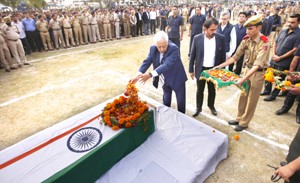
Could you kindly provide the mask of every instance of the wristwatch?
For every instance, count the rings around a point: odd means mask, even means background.
[[[150,77],[152,77],[153,76],[151,72],[149,72]]]

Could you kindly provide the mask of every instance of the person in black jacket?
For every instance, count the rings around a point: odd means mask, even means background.
[[[262,24],[261,33],[266,36],[267,36],[268,32],[268,21],[266,19],[266,13],[263,11],[262,10],[260,14],[262,19]]]
[[[143,21],[142,18],[142,12],[143,10],[139,8],[135,15],[137,20],[137,24],[135,25],[137,25],[136,32],[137,37],[139,35],[139,31],[141,36],[143,35],[142,28]]]

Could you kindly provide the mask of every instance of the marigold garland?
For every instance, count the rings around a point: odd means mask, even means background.
[[[288,70],[282,71],[277,70],[272,68],[268,68],[264,76],[264,79],[269,82],[274,83],[275,83],[275,88],[276,88],[283,91],[288,90],[293,87],[300,87],[300,84],[298,83],[294,85],[293,85],[291,81],[283,81],[279,80],[281,79],[280,75],[285,75],[300,74],[297,72],[289,72]]]
[[[146,102],[140,101],[138,97],[138,91],[134,83],[129,83],[126,88],[126,92],[123,94],[126,96],[121,96],[113,101],[112,103],[107,103],[103,110],[102,114],[101,114],[103,121],[104,124],[110,127],[112,127],[113,130],[117,130],[121,128],[129,128],[134,127],[139,124],[143,127],[146,132],[147,129],[148,107]]]

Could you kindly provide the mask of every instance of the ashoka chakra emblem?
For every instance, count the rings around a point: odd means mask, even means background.
[[[101,142],[102,138],[102,134],[100,130],[96,128],[92,127],[85,127],[87,128],[82,128],[73,133],[69,138],[67,142],[67,145],[70,150],[74,152],[80,153],[88,151],[94,148]]]

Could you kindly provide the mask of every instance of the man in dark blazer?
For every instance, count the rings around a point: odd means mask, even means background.
[[[149,78],[153,77],[153,84],[157,89],[159,80],[161,81],[163,90],[163,104],[169,107],[171,106],[172,91],[174,91],[176,95],[178,111],[185,113],[186,100],[186,96],[185,83],[187,78],[180,56],[178,47],[173,43],[168,41],[168,35],[164,31],[160,31],[155,35],[154,40],[156,45],[150,46],[150,51],[147,58],[143,62],[136,77],[133,78],[129,81],[135,83],[138,81],[145,83]],[[153,71],[146,73],[147,69],[153,64]]]
[[[137,37],[139,34],[139,31],[141,36],[143,35],[142,28],[143,21],[142,18],[142,12],[143,10],[139,8],[135,15],[137,20],[137,24],[136,33]]]
[[[260,31],[262,34],[266,36],[268,33],[268,29],[269,25],[268,27],[268,22],[266,18],[266,14],[263,10],[260,15],[261,15],[262,21],[262,27]]]
[[[205,80],[199,80],[200,75],[203,70],[213,69],[212,68],[226,61],[225,37],[217,32],[219,22],[214,18],[208,18],[204,24],[204,33],[196,35],[194,38],[191,49],[189,68],[190,77],[193,79],[196,78],[197,82],[196,104],[197,106],[196,110],[193,115],[194,118],[199,115],[202,110],[203,99],[203,95],[205,86]],[[216,94],[214,84],[211,82],[207,82],[208,86],[208,105],[213,115],[218,115],[214,105],[215,99]]]
[[[146,7],[146,10],[143,12],[142,17],[144,25],[144,33],[145,35],[149,35],[150,33],[149,34],[150,26],[150,20],[149,7]]]

